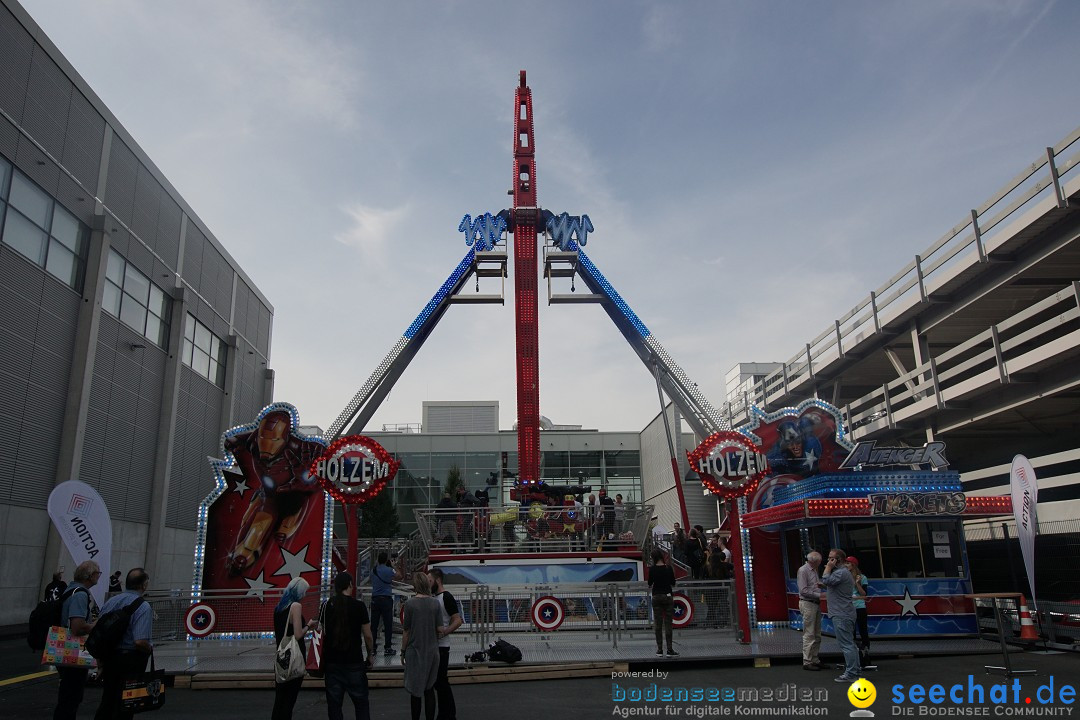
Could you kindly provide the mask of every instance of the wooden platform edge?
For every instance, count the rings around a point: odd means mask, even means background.
[[[518,666],[511,665],[498,667],[484,666],[452,669],[449,673],[451,685],[460,685],[537,680],[610,676],[617,668],[626,665],[607,662],[587,662],[566,664],[541,664]],[[174,687],[187,688],[194,690],[242,689],[268,689],[274,686],[273,674],[265,672],[252,673],[201,673],[174,676]],[[368,673],[369,688],[399,688],[403,686],[403,672],[394,672],[377,671]],[[302,689],[321,689],[325,688],[323,679],[309,676],[304,679]]]

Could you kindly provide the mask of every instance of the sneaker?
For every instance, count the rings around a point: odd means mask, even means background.
[[[676,657],[680,654],[672,649],[669,649],[666,654],[669,657]]]
[[[803,667],[804,670],[813,671],[819,671],[822,669],[819,665],[810,663],[812,664],[804,664]]]
[[[855,682],[858,678],[857,677],[849,676],[845,674],[838,677],[834,679],[834,682],[839,683],[851,683]]]
[[[386,648],[384,652],[385,657],[386,656],[390,656],[394,655],[394,651],[393,648]]]
[[[655,654],[657,658],[658,657],[664,657],[664,652],[661,650],[657,650]]]

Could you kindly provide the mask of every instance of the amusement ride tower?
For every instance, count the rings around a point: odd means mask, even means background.
[[[545,237],[543,256],[549,303],[599,303],[655,379],[661,404],[665,405],[665,394],[680,411],[690,428],[702,438],[730,427],[657,340],[583,250],[593,226],[588,215],[555,214],[538,206],[532,96],[523,70],[515,94],[514,121],[513,208],[476,216],[465,215],[459,226],[469,249],[458,265],[328,429],[327,439],[360,433],[451,304],[505,303],[503,294],[460,293],[471,276],[506,278],[508,259],[506,250],[508,235],[513,234],[519,485],[526,486],[540,483],[538,302],[539,258],[538,236]],[[668,444],[684,522],[687,520],[675,440],[671,428],[667,428]],[[552,291],[552,278],[579,278],[590,292],[563,295]]]

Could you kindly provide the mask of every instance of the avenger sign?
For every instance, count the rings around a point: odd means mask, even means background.
[[[396,474],[399,464],[382,446],[372,439],[361,435],[344,436],[331,444],[324,454],[312,463],[310,472],[335,499],[348,504],[362,504],[377,495]]]
[[[762,450],[743,434],[735,432],[725,431],[712,434],[694,450],[687,454],[691,467],[701,476],[702,484],[713,493],[727,499],[742,497],[752,492],[767,471],[766,457]]]

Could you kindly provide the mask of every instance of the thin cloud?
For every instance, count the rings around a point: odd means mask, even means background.
[[[347,228],[335,235],[334,239],[339,243],[357,250],[361,261],[381,268],[387,266],[389,250],[407,214],[407,207],[387,208],[376,208],[358,202],[342,209],[351,221]]]

